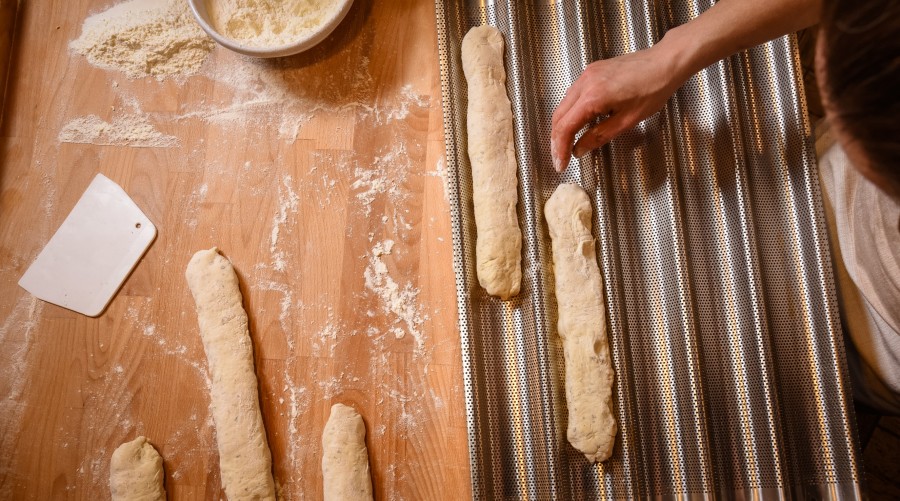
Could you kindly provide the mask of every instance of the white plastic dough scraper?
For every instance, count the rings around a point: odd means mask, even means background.
[[[121,187],[103,175],[98,173],[63,223],[19,281],[19,285],[40,299],[92,317],[100,315],[155,238],[156,228]]]

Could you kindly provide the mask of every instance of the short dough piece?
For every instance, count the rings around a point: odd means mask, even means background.
[[[322,441],[323,455],[322,462],[324,501],[339,501],[350,500],[361,501],[373,499],[371,478],[365,439],[365,426],[362,418],[354,408],[341,404],[334,404],[331,409],[331,414],[323,432]]]
[[[521,233],[517,219],[517,164],[514,150],[512,110],[505,88],[506,76],[503,59],[504,41],[501,32],[490,26],[480,26],[471,29],[463,39],[461,52],[463,68],[468,84],[468,111],[467,118],[468,152],[472,168],[474,209],[477,234],[476,249],[477,276],[480,284],[489,293],[505,300],[519,293],[521,278]]]
[[[591,204],[584,190],[573,184],[561,184],[545,205],[545,215],[551,237],[555,279],[555,289],[559,312],[558,331],[563,343],[566,377],[566,397],[569,414],[567,436],[570,443],[591,461],[604,461],[611,455],[617,430],[612,408],[612,387],[614,375],[608,346],[602,277],[596,260],[595,243],[591,233]]]
[[[145,437],[141,436],[133,440],[122,444],[113,452],[110,467],[110,488],[112,501],[166,501],[166,495],[164,487],[163,460],[154,447],[149,443]]]
[[[186,278],[195,301],[202,339],[212,380],[210,395],[218,445],[222,485],[229,500],[275,500],[275,487],[271,469],[271,458],[259,404],[257,382],[254,366],[252,346],[248,328],[248,318],[243,306],[237,278],[231,263],[213,248],[195,253],[187,266]]]

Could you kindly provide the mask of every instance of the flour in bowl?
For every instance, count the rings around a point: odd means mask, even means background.
[[[254,47],[277,47],[298,42],[310,37],[322,26],[336,18],[341,12],[342,3],[331,0],[206,0],[207,11],[213,28],[220,33],[244,45]]]

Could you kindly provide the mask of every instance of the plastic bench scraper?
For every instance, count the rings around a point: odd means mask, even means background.
[[[156,228],[119,185],[102,175],[98,174],[57,231],[19,281],[19,285],[40,299],[92,317],[100,315],[155,238]]]

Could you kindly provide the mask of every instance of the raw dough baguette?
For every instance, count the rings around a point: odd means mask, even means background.
[[[490,294],[505,299],[519,294],[521,278],[521,232],[518,225],[516,210],[517,200],[517,165],[514,149],[512,111],[505,87],[506,77],[503,60],[504,42],[501,32],[491,26],[480,26],[471,29],[462,40],[462,66],[468,83],[468,106],[467,123],[468,151],[472,169],[474,210],[477,234],[476,249],[477,274],[480,285]]]
[[[259,405],[257,382],[254,366],[252,344],[249,336],[247,315],[243,307],[237,277],[230,262],[213,249],[196,252],[187,266],[186,277],[195,301],[202,339],[212,380],[210,395],[218,445],[222,485],[229,500],[275,500],[275,489],[271,468],[271,458]]]
[[[110,468],[110,488],[112,501],[166,501],[166,495],[164,487],[163,462],[161,456],[145,437],[141,436],[133,440],[120,445],[112,454]]]
[[[361,501],[373,499],[371,478],[365,439],[365,426],[362,418],[354,408],[341,404],[334,404],[331,409],[331,414],[322,434],[322,443],[323,455],[322,462],[324,501],[341,501],[348,500]]]
[[[591,233],[591,204],[584,190],[573,184],[561,184],[545,205],[545,215],[551,237],[555,279],[555,290],[559,311],[558,331],[563,343],[566,377],[565,384],[568,409],[568,425],[567,436],[570,443],[591,461],[603,461],[611,455],[616,432],[616,424],[612,408],[612,386],[614,376],[608,347],[602,277],[596,260],[595,243]]]

